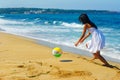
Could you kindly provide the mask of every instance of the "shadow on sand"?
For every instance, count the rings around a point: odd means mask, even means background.
[[[74,60],[60,60],[60,62],[72,62]]]

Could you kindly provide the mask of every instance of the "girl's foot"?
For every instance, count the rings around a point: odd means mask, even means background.
[[[113,66],[109,64],[104,64],[102,65],[108,67],[113,68]]]

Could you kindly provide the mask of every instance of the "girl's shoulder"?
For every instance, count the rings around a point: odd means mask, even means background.
[[[93,27],[88,23],[84,24],[84,25],[87,29]]]

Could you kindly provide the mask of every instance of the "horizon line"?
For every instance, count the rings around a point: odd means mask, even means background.
[[[5,8],[29,8],[33,9],[31,8],[42,9],[52,9],[65,10],[85,10],[98,11],[103,11],[116,12],[120,12],[120,11],[111,10],[107,10],[97,9],[70,9],[58,8],[45,8],[33,7],[2,7]],[[0,7],[1,10],[3,8],[1,7]]]

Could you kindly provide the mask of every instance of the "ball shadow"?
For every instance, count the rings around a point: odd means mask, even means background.
[[[72,62],[74,60],[60,60],[60,62]]]

